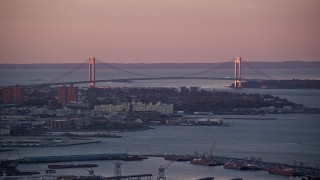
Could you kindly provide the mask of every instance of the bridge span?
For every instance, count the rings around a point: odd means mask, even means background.
[[[241,82],[249,80],[266,80],[259,78],[246,78],[242,76],[242,68],[251,69],[257,73],[267,78],[272,79],[271,77],[258,70],[255,69],[247,63],[244,64],[245,66],[242,65],[242,61],[241,57],[236,57],[231,61],[226,62],[216,67],[209,68],[205,70],[202,70],[199,72],[183,75],[164,76],[150,75],[143,74],[119,68],[103,62],[91,56],[87,61],[83,62],[83,64],[87,63],[88,75],[86,80],[70,81],[60,80],[71,73],[77,69],[72,69],[64,74],[45,84],[50,85],[55,85],[78,84],[83,84],[87,83],[89,87],[95,87],[96,83],[105,82],[130,82],[134,81],[157,80],[225,80],[229,80],[234,82],[234,88],[241,88]],[[103,78],[98,79],[97,72],[97,68],[100,63],[104,67],[98,70],[105,72],[118,71],[116,76],[108,74]],[[229,69],[233,68],[233,75],[230,70],[229,74],[225,75],[221,74],[225,71],[223,71],[219,75],[212,73],[223,70],[227,64]]]
[[[53,86],[57,85],[80,84],[88,84],[88,87],[95,87],[96,83],[109,82],[122,82],[145,81],[149,80],[153,81],[164,80],[216,80],[229,81],[233,82],[235,88],[241,88],[241,82],[251,80],[260,81],[264,80],[269,79],[275,80],[276,79],[251,66],[250,63],[243,61],[241,57],[236,57],[229,61],[221,63],[213,67],[208,67],[208,69],[201,69],[200,71],[182,75],[176,74],[174,75],[164,74],[161,76],[154,72],[149,70],[149,74],[145,74],[137,72],[134,70],[123,69],[113,65],[101,61],[91,56],[89,59],[81,63],[77,66],[49,81],[35,84],[28,84],[28,86],[40,86],[44,85]],[[247,77],[243,75],[249,70],[253,71],[255,73]],[[78,77],[72,78],[72,74]],[[256,75],[263,76],[260,78]]]
[[[134,78],[116,79],[111,79],[99,80],[95,80],[95,83],[108,82],[112,82],[116,83],[121,82],[127,82],[129,83],[135,81],[155,80],[226,80],[235,81],[235,79],[233,78],[225,77],[227,78],[209,77],[182,77],[176,76],[178,77],[154,77],[138,78]],[[85,81],[73,81],[59,82],[51,83],[33,84],[29,86],[42,85],[47,85],[51,86],[58,85],[79,84],[92,84],[92,81],[88,80],[83,80]],[[241,82],[250,80],[259,81],[266,80],[264,79],[246,79],[242,78],[237,80],[238,82],[240,81]],[[92,87],[94,86],[90,86],[88,87]]]

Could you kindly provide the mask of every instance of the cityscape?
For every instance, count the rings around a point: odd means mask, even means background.
[[[17,148],[34,147],[32,148],[76,146],[87,144],[94,146],[101,143],[100,138],[111,138],[122,139],[125,132],[146,131],[161,126],[196,127],[209,126],[227,128],[234,125],[229,119],[241,119],[240,116],[247,115],[246,119],[257,121],[273,121],[278,119],[265,116],[271,114],[319,114],[320,108],[308,108],[301,104],[291,102],[284,98],[280,98],[269,94],[238,94],[237,89],[242,89],[241,85],[252,81],[261,82],[266,80],[251,80],[241,77],[241,58],[236,56],[235,61],[234,78],[229,88],[237,91],[231,92],[192,86],[164,87],[140,87],[98,86],[96,74],[95,58],[88,58],[87,87],[73,85],[80,83],[76,81],[52,82],[55,84],[39,84],[6,86],[2,87],[1,135],[6,138],[1,139],[0,146],[4,148],[2,152],[13,151],[19,153]],[[151,179],[155,176],[150,173],[121,176],[121,161],[141,161],[149,157],[161,157],[169,161],[168,166],[174,161],[181,162],[190,161],[190,164],[206,166],[222,166],[227,169],[250,170],[260,171],[265,170],[272,174],[279,174],[289,176],[301,176],[306,175],[311,177],[319,175],[317,168],[305,166],[303,161],[287,164],[264,162],[261,157],[251,157],[250,159],[232,158],[213,155],[212,152],[217,140],[215,140],[210,153],[200,157],[195,154],[147,154],[141,155],[124,153],[116,154],[100,154],[28,157],[21,157],[17,160],[4,160],[2,166],[2,171],[8,176],[25,175],[33,176],[41,172],[35,171],[21,171],[16,168],[17,164],[24,164],[77,161],[96,160],[118,160],[115,166],[113,179],[140,178]],[[56,173],[55,169],[66,168],[81,168],[98,167],[98,164],[74,164],[62,165],[48,165],[47,173]],[[292,84],[288,89],[312,88],[319,83],[315,80],[292,81],[287,80],[284,82]],[[120,82],[131,83],[139,78],[130,77],[130,81],[118,78],[107,80],[116,84]],[[262,82],[263,86],[252,88],[272,89],[277,88]],[[164,169],[160,165],[158,178],[165,178]],[[90,176],[84,178],[108,178],[100,176],[95,176],[93,170]],[[165,79],[181,78],[181,76],[171,77],[166,76]],[[57,176],[57,178],[66,178],[66,176]],[[201,79],[200,75],[198,78],[193,80]],[[78,178],[76,175],[71,178]]]
[[[320,179],[320,120],[320,66],[319,41],[315,41],[320,25],[317,20],[319,2],[315,0],[305,1],[300,0],[279,2],[271,1],[219,1],[169,0],[160,1],[134,0],[88,1],[84,0],[64,1],[5,1],[0,2],[3,15],[0,19],[4,26],[0,63],[0,179],[9,180],[17,179],[98,180],[104,179],[127,180],[203,180],[296,179],[311,180]],[[266,30],[265,26],[278,28]],[[245,26],[234,29],[241,24]]]

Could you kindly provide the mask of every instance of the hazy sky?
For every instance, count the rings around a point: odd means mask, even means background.
[[[35,63],[58,62],[82,62],[90,56],[94,56],[106,62],[121,62],[125,63],[146,62],[205,62],[226,61],[231,59],[235,56],[241,56],[247,60],[275,61],[296,60],[320,61],[320,0],[0,0],[0,63]]]

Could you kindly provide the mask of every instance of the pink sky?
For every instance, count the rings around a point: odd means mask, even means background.
[[[320,0],[0,0],[0,63],[21,63],[82,62],[90,56],[94,56],[105,62],[133,63],[142,62],[216,62],[227,61],[236,56],[240,56],[249,61],[280,61],[295,60],[320,61]]]

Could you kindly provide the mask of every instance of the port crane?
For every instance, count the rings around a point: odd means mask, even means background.
[[[114,167],[114,176],[116,180],[119,180],[121,175],[121,165],[122,165],[120,161],[115,161],[114,163],[113,161]]]
[[[114,164],[114,176],[116,180],[121,179],[120,176],[121,178],[121,169],[122,163],[118,160],[114,161],[111,162]],[[125,152],[126,154],[128,151],[128,147]]]
[[[163,164],[159,167],[159,171],[157,180],[166,180],[165,173],[165,169],[171,165],[174,161],[170,161],[169,163]]]
[[[88,172],[90,176],[94,176],[94,171],[91,167],[91,169],[86,169]]]
[[[209,157],[208,157],[211,161],[213,158],[213,150],[217,141],[218,140],[214,140],[214,141],[211,147],[209,154],[208,153]]]
[[[18,156],[18,160],[21,160],[22,158],[17,148],[15,146],[14,150],[17,154]],[[9,158],[10,152],[9,153],[9,154],[7,158]]]

